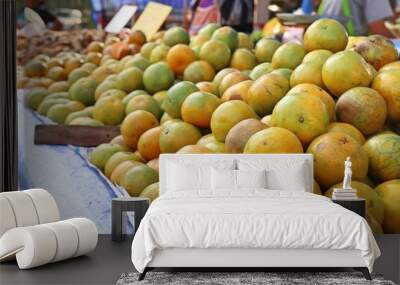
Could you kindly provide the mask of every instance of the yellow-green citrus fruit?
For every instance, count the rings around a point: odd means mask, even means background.
[[[161,63],[156,63],[151,65],[144,71],[143,76],[143,83],[147,91],[151,93],[151,94],[155,93],[159,91],[166,90],[173,85],[174,81],[174,74],[168,64],[160,62]]]
[[[264,75],[271,72],[273,69],[271,64],[267,62],[265,62],[259,64],[253,68],[249,75],[252,80],[256,80],[263,75]]]
[[[304,46],[307,52],[319,49],[324,49],[328,50],[332,52],[338,52],[344,50],[346,47],[348,42],[348,38],[346,30],[344,26],[339,22],[333,19],[328,18],[324,18],[316,21],[311,24],[307,29],[304,35]]]
[[[185,99],[191,94],[200,90],[198,88],[194,83],[187,81],[183,81],[176,84],[170,88],[167,92],[167,94],[162,106],[166,113],[173,118],[181,118],[181,107]]]
[[[177,44],[183,44],[188,45],[190,41],[190,38],[188,33],[184,28],[180,27],[174,27],[169,29],[164,33],[163,38],[163,42],[167,45],[172,47],[173,46]]]
[[[255,55],[258,62],[266,62],[270,63],[272,61],[272,57],[275,52],[281,45],[281,43],[277,40],[269,38],[261,38],[257,43],[255,47]]]
[[[150,203],[154,201],[159,195],[159,182],[155,182],[155,183],[149,185],[145,188],[143,190],[140,194],[139,197],[148,198],[150,201]]]
[[[111,182],[115,183],[113,184],[121,185],[121,181],[127,171],[134,167],[138,166],[143,164],[143,163],[136,161],[130,160],[129,160],[121,162],[119,165],[118,164],[112,173],[110,177]]]
[[[378,185],[375,189],[379,196],[382,200],[384,204],[384,217],[382,225],[385,233],[400,234],[400,179],[393,179],[395,180],[390,180]]]
[[[354,138],[359,144],[363,145],[365,142],[365,138],[364,136],[357,128],[350,124],[341,122],[334,122],[328,125],[327,132],[339,132],[344,133]]]
[[[153,169],[148,166],[143,164],[144,165],[139,165],[128,170],[124,175],[121,181],[121,186],[125,188],[125,189],[130,195],[135,197],[140,195],[141,192],[148,186],[154,183],[158,182],[159,178],[158,173]]]
[[[107,96],[98,100],[94,106],[92,117],[101,122],[105,125],[117,125],[123,121],[124,115],[124,106],[122,102],[119,98],[111,96]]]
[[[210,123],[211,117],[216,108],[221,104],[221,100],[213,94],[199,91],[191,94],[185,99],[181,107],[181,114],[184,121],[194,125],[198,127],[209,127]]]
[[[118,165],[125,161],[139,161],[139,159],[134,153],[125,151],[121,151],[114,153],[107,161],[105,165],[104,172],[107,177],[110,178],[112,173]]]
[[[376,90],[385,100],[387,105],[387,109],[388,121],[392,123],[400,123],[400,69],[387,70],[389,71],[380,72],[374,79],[372,84],[372,88]]]
[[[43,101],[49,94],[49,92],[44,88],[33,88],[35,89],[31,89],[24,97],[25,104],[30,108],[36,110]]]
[[[300,65],[306,53],[306,52],[302,46],[296,43],[285,43],[278,48],[273,55],[272,60],[272,66],[274,69],[283,68],[295,69],[298,65]]]
[[[77,111],[83,110],[85,107],[81,102],[75,101],[71,101],[64,103],[60,104],[56,104],[50,107],[47,112],[46,115],[49,119],[59,124],[64,124],[67,116],[71,113]]]
[[[271,114],[273,109],[277,102],[283,98],[290,88],[288,80],[284,77],[277,74],[273,74],[269,73],[260,77],[251,85],[249,89],[245,100],[253,109],[259,116],[263,116]]]
[[[228,26],[224,26],[217,29],[216,29],[212,35],[212,39],[217,40],[219,40],[223,42],[229,47],[231,51],[233,51],[238,47],[239,43],[238,33],[232,28]]]
[[[212,151],[206,147],[205,146],[197,145],[187,145],[183,147],[176,153],[185,154],[195,154],[208,153],[212,153]]]
[[[400,136],[395,134],[380,134],[370,137],[365,144],[364,148],[368,155],[369,159],[369,175],[381,181],[383,181],[400,178]]]
[[[323,65],[330,56],[334,54],[330,51],[325,49],[318,49],[307,53],[303,59],[303,63],[313,62],[316,63]]]
[[[121,133],[123,137],[125,144],[131,148],[135,150],[137,148],[137,144],[140,137],[147,130],[158,126],[158,122],[152,113],[142,110],[137,110],[127,115],[123,121],[121,125]]]
[[[352,51],[347,50],[336,53],[327,59],[322,68],[322,76],[323,82],[332,95],[338,97],[346,91],[354,87],[368,87],[372,79],[367,62],[357,53]]]
[[[158,102],[151,96],[146,94],[142,94],[132,98],[127,105],[125,109],[125,113],[128,114],[137,110],[143,110],[147,111],[151,113],[158,119],[161,117],[162,113],[161,109]]]
[[[315,96],[309,96],[307,93],[303,92],[302,93],[298,93],[282,98],[275,106],[272,113],[272,122],[274,126],[285,128],[291,131],[297,135],[304,146],[308,145],[313,139],[325,132],[329,122],[329,115],[326,107],[322,100]]]
[[[252,135],[247,142],[244,149],[244,153],[303,153],[303,148],[301,143],[299,139],[290,131],[286,129],[278,127],[272,127],[259,131]]]
[[[200,61],[195,61],[188,65],[183,74],[183,78],[185,81],[189,81],[195,83],[201,82],[204,81],[212,81],[215,75],[215,73],[214,69],[211,64],[206,61],[202,60],[198,60]]]
[[[68,124],[73,120],[80,117],[92,117],[93,108],[95,107],[91,106],[90,107],[86,107],[86,108],[80,111],[77,111],[69,114],[66,119],[65,122],[65,124]]]
[[[143,74],[142,70],[136,67],[131,67],[124,70],[120,73],[117,76],[115,81],[116,85],[117,88],[129,93],[130,92],[142,88],[142,78]]]
[[[51,84],[48,88],[49,93],[62,92],[66,92],[68,91],[70,86],[67,81],[59,81]]]
[[[344,161],[349,157],[351,158],[353,175],[352,176],[354,180],[363,181],[367,175],[368,169],[368,155],[361,145],[354,139],[350,136],[344,133],[338,132],[329,132],[316,138],[310,145],[306,151],[314,155],[314,176],[320,186],[325,189],[343,180],[344,168]]]
[[[230,60],[231,56],[231,52],[229,48],[226,44],[221,41],[217,40],[209,40],[201,46],[200,53],[200,59],[206,61],[212,65],[215,70],[220,70],[229,65]]]
[[[230,66],[237,69],[242,71],[246,70],[250,70],[254,68],[255,65],[256,67],[256,59],[253,53],[249,50],[245,48],[239,48],[234,51],[234,52],[231,59]]]
[[[201,135],[200,131],[197,128],[190,124],[185,122],[173,122],[163,126],[164,127],[160,135],[160,148],[162,153],[175,153],[184,146],[189,145],[195,144],[200,139]]]
[[[245,119],[253,118],[257,119],[258,117],[256,113],[252,109],[249,105],[242,101],[238,100],[232,100],[223,103],[216,109],[212,115],[211,120],[211,128],[213,136],[220,142],[224,142],[227,135],[230,129],[239,122]]]
[[[108,144],[102,144],[98,146],[91,152],[89,157],[89,161],[99,169],[103,172],[106,165],[106,164],[110,157],[114,155],[116,153],[125,150],[120,145],[107,143]]]
[[[89,77],[85,77],[87,78],[82,78],[75,82],[69,89],[70,97],[73,100],[79,101],[86,105],[86,106],[91,105],[93,105],[95,101],[95,93],[97,85],[97,82],[93,79]]]
[[[354,126],[365,135],[370,135],[381,130],[385,123],[387,111],[386,102],[380,94],[373,89],[366,87],[356,87],[347,91],[341,95],[336,104],[336,109],[337,119],[350,124]]]
[[[267,127],[257,119],[248,119],[241,121],[231,128],[226,137],[225,141],[226,151],[230,153],[242,153],[247,142],[250,137],[257,132],[262,130]]]
[[[330,121],[332,122],[336,120],[335,107],[335,103],[334,99],[330,96],[330,94],[320,87],[314,84],[308,83],[304,83],[297,85],[288,91],[287,95],[290,95],[303,92],[307,93],[310,96],[315,96],[322,100],[322,101],[327,109],[329,116]]]
[[[89,126],[94,127],[104,126],[105,125],[101,122],[89,117],[77,117],[69,122],[68,124],[71,125]],[[64,123],[66,124],[68,123]]]

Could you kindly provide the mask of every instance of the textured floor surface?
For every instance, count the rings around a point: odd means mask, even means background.
[[[131,261],[130,253],[132,237],[125,241],[120,243],[112,242],[110,236],[104,235],[100,235],[98,245],[95,251],[88,255],[28,270],[19,270],[15,262],[0,263],[0,285],[23,285],[64,284],[74,285],[93,284],[99,285],[106,284],[115,284],[123,272],[134,272],[134,268]],[[382,257],[377,260],[374,269],[377,273],[385,274],[385,279],[399,280],[395,283],[400,284],[399,271],[400,243],[400,235],[382,235],[377,237],[377,240],[382,252]],[[355,279],[336,279],[337,284],[393,284],[393,283],[383,282],[382,278],[377,279],[370,283],[365,281],[360,273],[355,272]],[[275,279],[267,279],[263,278],[258,284],[303,284],[305,283],[312,284],[312,282],[293,283],[295,280],[279,280],[274,283],[271,282]],[[156,272],[149,272],[144,281],[137,284],[151,284],[149,277]],[[137,278],[135,277],[126,278],[125,284],[135,284]],[[190,282],[183,280],[180,284],[184,285],[191,284],[205,284],[203,283],[193,283],[196,279],[190,279]],[[313,281],[316,284],[336,284],[334,283],[329,283],[324,279]],[[163,281],[156,281],[157,285],[168,284],[170,282]],[[330,270],[307,269],[306,271],[328,271]],[[230,281],[232,285],[239,284],[237,280],[235,281]],[[348,273],[334,273],[342,278],[342,274]],[[218,283],[214,281],[212,284],[225,284],[223,283]],[[228,277],[232,273],[224,273]],[[337,269],[332,269],[331,272],[338,271]],[[304,273],[312,275],[319,273]],[[168,276],[164,275],[160,278],[165,278]],[[278,271],[275,269],[269,271]]]
[[[300,284],[349,285],[367,284],[380,285],[394,285],[395,283],[385,280],[380,276],[375,275],[372,281],[365,280],[361,273],[355,272],[265,272],[185,272],[174,273],[168,272],[149,272],[144,280],[137,282],[138,273],[133,273],[123,274],[118,281],[116,285],[132,285],[141,284],[139,285],[154,284],[161,285],[166,284],[173,285],[196,284],[229,285],[243,285],[250,284],[255,285],[259,284],[272,285],[296,285]]]

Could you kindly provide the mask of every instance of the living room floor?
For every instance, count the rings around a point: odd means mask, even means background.
[[[135,271],[130,257],[132,237],[128,238],[124,241],[119,243],[111,242],[111,235],[99,235],[98,245],[95,251],[87,255],[64,261],[47,265],[29,270],[19,270],[15,261],[0,264],[0,285],[16,285],[27,284],[31,285],[44,284],[115,284],[122,273]]]
[[[130,258],[131,248],[132,236],[121,242],[111,242],[111,235],[99,235],[99,240],[96,250],[88,255],[75,258],[27,270],[19,270],[15,261],[0,264],[0,285],[16,285],[71,284],[110,284],[116,284],[121,274],[135,271]],[[381,235],[376,237],[377,241],[382,253],[382,257],[377,260],[374,267],[375,271],[384,275],[386,279],[392,280],[397,284],[400,280],[400,273],[398,269],[400,266],[400,235]],[[311,268],[305,271],[319,271]],[[337,271],[333,268],[326,271]]]

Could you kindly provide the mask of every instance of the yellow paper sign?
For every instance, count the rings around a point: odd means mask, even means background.
[[[154,2],[149,2],[140,16],[132,28],[134,30],[141,30],[146,36],[148,40],[157,32],[164,22],[172,10],[173,7]]]

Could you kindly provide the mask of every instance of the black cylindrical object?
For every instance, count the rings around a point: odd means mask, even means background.
[[[15,0],[0,0],[0,64],[1,68],[0,75],[0,191],[13,191],[18,190],[18,180],[17,155],[18,151],[17,136],[17,105],[16,82],[16,5]]]

